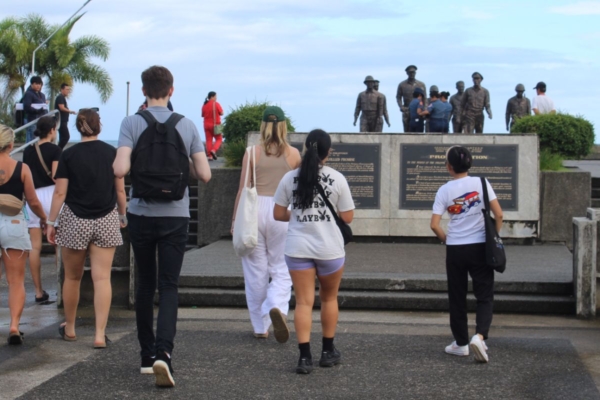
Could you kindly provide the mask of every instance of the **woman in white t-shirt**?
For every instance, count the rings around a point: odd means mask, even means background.
[[[325,194],[343,221],[351,223],[355,208],[347,181],[342,174],[325,165],[331,149],[331,137],[322,130],[313,130],[308,135],[305,142],[305,149],[300,168],[289,172],[282,179],[275,194],[274,219],[281,221],[289,221],[288,231],[284,254],[292,280],[296,299],[294,322],[301,355],[295,372],[306,375],[312,371],[312,357],[310,349],[310,336],[315,295],[315,275],[320,281],[321,320],[323,336],[323,346],[319,366],[324,367],[332,367],[340,362],[342,356],[333,343],[339,312],[337,298],[345,261],[345,254],[343,238],[333,216],[318,191],[317,185],[321,185]]]
[[[485,252],[485,230],[483,214],[484,202],[481,178],[468,176],[468,171],[471,167],[472,157],[468,149],[460,146],[455,146],[448,149],[446,157],[446,166],[453,179],[444,185],[438,190],[434,204],[431,222],[431,228],[439,239],[446,244],[446,267],[448,283],[450,325],[455,341],[445,348],[446,353],[461,356],[468,356],[470,347],[478,362],[488,362],[487,347],[485,343],[492,320],[494,287],[494,270],[486,265]],[[468,275],[472,277],[474,294],[477,300],[476,313],[476,333],[469,342],[467,320],[467,301]],[[491,186],[486,180],[490,208],[495,218],[498,233],[502,226],[502,210]],[[447,211],[450,216],[447,234],[440,226],[442,215]]]

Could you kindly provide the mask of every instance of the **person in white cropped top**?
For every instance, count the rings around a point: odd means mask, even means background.
[[[298,150],[287,143],[287,120],[281,108],[271,105],[264,112],[260,130],[261,136],[261,144],[253,147],[257,183],[253,182],[257,189],[258,199],[258,245],[249,255],[242,257],[246,298],[255,338],[266,339],[270,325],[273,324],[275,339],[282,344],[289,339],[289,331],[286,321],[291,295],[292,282],[284,258],[284,249],[288,223],[275,221],[273,217],[273,195],[282,177],[289,171],[298,167],[300,163],[300,155]],[[239,189],[233,214],[235,218],[240,195],[245,182],[248,152],[244,157]]]
[[[450,324],[455,341],[445,348],[446,353],[461,356],[468,356],[470,347],[478,362],[488,362],[487,347],[485,343],[492,320],[494,287],[494,270],[486,264],[485,249],[485,228],[482,210],[484,206],[482,183],[480,178],[467,176],[472,163],[472,156],[466,147],[454,146],[447,150],[446,166],[453,179],[439,189],[434,202],[431,228],[438,238],[446,244],[446,266],[448,285]],[[477,300],[476,313],[476,333],[469,342],[468,336],[467,301],[468,275],[472,277],[474,294]],[[500,232],[502,225],[502,210],[492,187],[486,180],[490,208],[495,218],[497,231]],[[446,234],[440,225],[441,217],[447,211],[451,217]]]

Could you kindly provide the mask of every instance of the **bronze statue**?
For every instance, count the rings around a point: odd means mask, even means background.
[[[462,112],[461,117],[463,124],[463,132],[470,134],[474,133],[479,134],[483,133],[484,121],[484,117],[483,110],[485,109],[490,119],[492,119],[492,114],[490,104],[490,100],[489,91],[481,86],[481,84],[483,77],[480,73],[476,72],[472,74],[474,86],[465,91],[461,100],[461,108]]]
[[[377,91],[382,98],[383,100],[383,117],[389,128],[391,126],[389,120],[389,114],[388,114],[386,97],[383,93],[379,92],[379,80],[375,80],[374,90]],[[383,120],[381,117],[378,119],[376,132],[382,132],[383,128]]]
[[[506,128],[509,132],[516,121],[522,117],[531,115],[531,104],[529,99],[524,96],[525,88],[523,84],[518,84],[515,89],[517,95],[509,99],[507,103],[506,114]]]
[[[449,102],[452,107],[451,118],[453,126],[453,133],[462,133],[461,106],[461,102],[464,92],[465,85],[463,81],[458,81],[456,84],[457,93],[450,97]]]
[[[401,82],[398,87],[396,99],[403,116],[403,124],[404,132],[410,132],[409,122],[410,116],[409,107],[410,103],[413,99],[414,88],[419,87],[426,93],[426,85],[422,82],[415,79],[417,67],[413,65],[409,65],[405,70],[408,76],[407,80]]]
[[[360,113],[360,132],[382,132],[377,130],[378,120],[381,119],[383,112],[383,100],[379,93],[374,90],[374,88],[376,81],[372,76],[367,76],[364,82],[367,87],[367,91],[361,92],[358,96],[354,118],[354,126],[355,126]]]

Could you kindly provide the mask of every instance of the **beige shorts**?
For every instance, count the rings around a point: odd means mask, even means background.
[[[121,246],[123,242],[120,230],[120,225],[118,215],[116,208],[104,217],[93,219],[85,219],[77,217],[69,207],[65,204],[60,215],[59,227],[57,225],[56,242],[59,246],[77,250],[86,250],[91,242],[96,246],[107,248]]]

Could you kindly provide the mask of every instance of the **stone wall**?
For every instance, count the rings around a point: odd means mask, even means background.
[[[212,177],[208,184],[199,183],[198,198],[198,246],[204,246],[217,241],[224,237],[230,237],[231,223],[233,215],[233,210],[238,189],[241,172],[241,168],[219,168],[217,169],[212,169]]]
[[[573,249],[573,218],[586,216],[588,208],[591,204],[591,173],[576,169],[570,171],[543,171],[540,175],[540,234],[539,238],[543,241],[565,242],[569,248]]]

